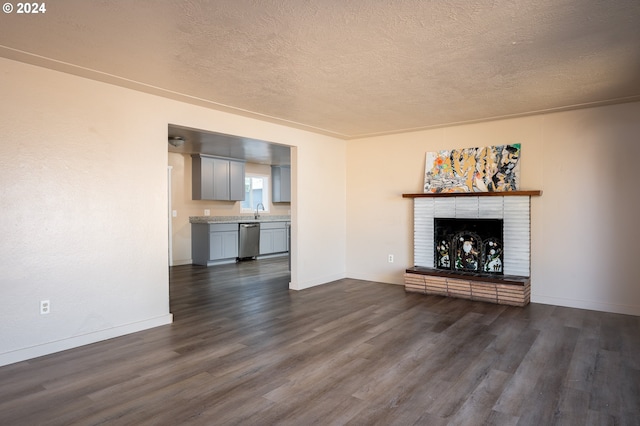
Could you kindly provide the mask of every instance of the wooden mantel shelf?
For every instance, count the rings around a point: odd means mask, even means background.
[[[521,191],[490,192],[459,192],[437,193],[414,193],[402,194],[402,198],[414,198],[437,197],[468,197],[491,196],[542,196],[542,190],[523,190]]]

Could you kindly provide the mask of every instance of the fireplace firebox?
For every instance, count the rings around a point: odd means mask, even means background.
[[[466,272],[499,275],[503,274],[504,257],[503,238],[503,219],[482,219],[434,218],[434,266],[439,269],[461,272]]]

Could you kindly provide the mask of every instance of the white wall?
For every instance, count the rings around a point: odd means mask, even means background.
[[[343,278],[346,272],[346,147],[342,144],[323,142],[325,138],[319,134],[311,139],[315,143],[306,147],[298,146],[292,150],[292,175],[296,173],[296,179],[292,178],[292,214],[292,262],[298,267],[292,269],[292,288],[301,289]]]
[[[292,206],[293,261],[292,288],[302,288],[345,276],[346,239],[345,218],[346,146],[340,140],[165,99],[5,59],[0,59],[0,138],[0,206],[2,210],[0,249],[0,365],[171,322],[168,294],[167,213],[167,124],[174,124],[294,145],[293,190],[300,189]],[[39,300],[50,299],[52,310],[49,315],[39,315]]]
[[[635,266],[640,235],[637,219],[640,202],[637,173],[640,156],[640,102],[437,129],[426,131],[348,141],[347,206],[347,277],[402,284],[404,268],[412,265],[412,200],[400,198],[402,193],[421,192],[426,151],[522,142],[521,189],[543,189],[543,195],[532,199],[532,301],[574,307],[640,315],[640,287]],[[387,254],[395,254],[395,264],[386,263]]]

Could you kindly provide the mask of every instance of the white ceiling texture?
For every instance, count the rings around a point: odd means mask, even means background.
[[[14,12],[0,14],[0,56],[67,72],[213,108],[280,123],[346,139],[588,106],[640,100],[640,0],[187,0],[47,0],[45,14],[19,15]]]

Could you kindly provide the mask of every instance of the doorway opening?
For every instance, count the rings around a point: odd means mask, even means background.
[[[246,267],[244,271],[235,271],[242,276],[251,276],[256,273],[266,276],[287,274],[287,284],[291,285],[291,235],[292,207],[295,203],[295,191],[289,190],[289,199],[274,199],[275,195],[282,196],[283,192],[280,188],[270,191],[266,205],[268,212],[260,211],[257,219],[255,212],[243,209],[242,202],[237,200],[212,200],[192,199],[193,177],[192,155],[197,155],[242,162],[244,166],[244,173],[248,175],[262,175],[273,177],[276,172],[279,180],[283,169],[288,171],[288,185],[295,180],[295,167],[291,160],[294,147],[270,142],[168,124],[168,138],[181,138],[184,142],[180,144],[168,143],[169,203],[168,213],[169,227],[169,260],[171,268],[194,264],[194,257],[192,247],[192,225],[195,218],[206,223],[217,221],[229,223],[240,223],[249,220],[271,221],[276,220],[286,223],[286,253],[280,247],[274,252],[269,252],[265,247],[269,246],[268,242],[280,242],[278,230],[271,230],[269,226],[261,227],[265,236],[261,254],[251,261],[255,267],[247,269],[247,265],[234,265],[235,257],[229,261],[208,268],[221,268],[222,264],[228,265],[225,270],[235,267]],[[268,179],[271,190],[274,179]],[[170,275],[170,288],[172,283],[173,271]],[[234,243],[227,235],[227,242]]]

